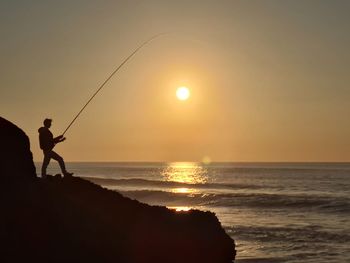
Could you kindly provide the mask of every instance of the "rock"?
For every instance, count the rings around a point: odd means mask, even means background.
[[[0,116],[0,179],[4,177],[33,179],[36,178],[36,171],[35,166],[33,162],[33,158],[32,154],[30,150],[30,144],[29,139],[25,133],[19,128],[15,125]]]
[[[0,126],[1,134],[1,143],[6,144],[1,149],[0,205],[1,209],[0,224],[0,262],[4,263],[29,262],[44,263],[81,262],[85,263],[90,262],[107,263],[112,262],[129,263],[231,263],[236,254],[234,241],[226,234],[217,218],[213,213],[194,210],[186,212],[176,212],[165,207],[147,205],[125,197],[114,191],[108,190],[86,180],[74,177],[68,178],[51,177],[51,179],[17,180],[20,178],[35,178],[35,170],[30,151],[28,137],[16,126],[1,118]],[[18,178],[16,180],[6,180],[6,178]]]
[[[53,180],[39,179],[35,182],[19,181],[11,181],[6,184],[0,184],[0,205],[2,209],[0,220],[1,245],[0,262],[107,262],[130,263],[230,263],[235,257],[235,247],[234,242],[224,231],[215,215],[211,212],[191,211],[179,213],[164,207],[150,206],[125,197],[114,191],[108,190],[83,179],[82,178],[57,178]]]

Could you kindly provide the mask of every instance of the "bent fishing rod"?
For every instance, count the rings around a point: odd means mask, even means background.
[[[168,33],[162,33],[154,36],[149,39],[136,48],[116,69],[112,72],[104,82],[100,85],[96,91],[90,98],[76,115],[64,131],[62,135],[63,136],[69,129],[80,115],[88,105],[94,98],[102,89],[109,81],[125,64],[142,48],[150,42],[155,39]]]

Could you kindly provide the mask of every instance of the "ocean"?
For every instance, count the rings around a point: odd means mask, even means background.
[[[350,163],[215,163],[209,164],[182,162],[175,163],[67,163],[68,169],[78,176],[89,179],[102,186],[120,192],[124,195],[152,205],[163,205],[182,213],[191,209],[208,210],[215,213],[228,234],[235,240],[238,252],[236,262],[263,263],[289,262],[287,263],[301,262],[305,263],[318,262],[337,263],[350,262]],[[59,172],[57,164],[52,160],[48,173],[54,174]],[[36,163],[39,172],[41,163]]]

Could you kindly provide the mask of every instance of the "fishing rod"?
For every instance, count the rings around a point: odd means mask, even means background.
[[[73,124],[80,115],[88,105],[101,90],[108,82],[128,61],[129,60],[142,48],[150,42],[155,39],[163,35],[168,34],[166,33],[160,33],[162,34],[158,34],[150,38],[139,46],[122,62],[109,76],[98,88],[96,91],[90,98],[76,115],[64,131],[62,135],[63,136]]]

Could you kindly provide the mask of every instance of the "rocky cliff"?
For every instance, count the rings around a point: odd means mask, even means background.
[[[1,244],[0,262],[108,262],[131,263],[184,263],[188,262],[213,263],[228,263],[235,259],[235,247],[234,242],[224,231],[215,215],[210,212],[193,211],[185,212],[175,212],[164,207],[150,206],[125,197],[116,192],[104,188],[80,178],[61,178],[42,179],[34,177],[33,163],[28,162],[31,158],[28,138],[16,127],[2,119],[1,133],[17,143],[8,156],[1,151],[2,163],[6,168],[1,170],[0,199],[1,214],[0,221],[0,240]],[[0,143],[4,144],[4,137],[0,136]],[[22,178],[32,178],[26,181]]]
[[[30,179],[34,179],[36,176],[36,170],[34,165],[33,160],[32,154],[30,150],[30,144],[29,139],[25,133],[15,125],[0,116],[0,178],[9,176],[14,177]]]

